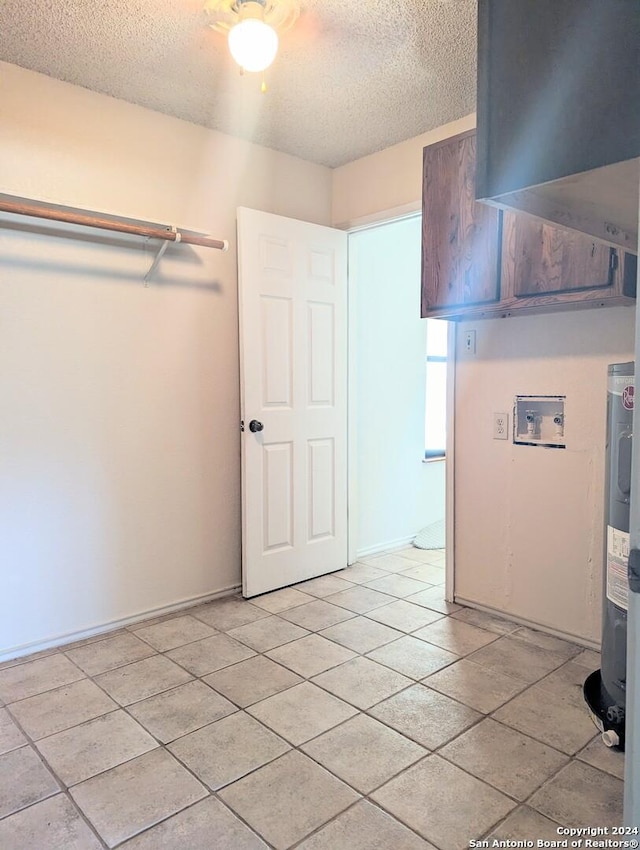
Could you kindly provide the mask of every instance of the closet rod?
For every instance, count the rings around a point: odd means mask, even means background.
[[[184,243],[226,251],[229,245],[227,240],[216,240],[209,236],[188,231],[183,231],[167,226],[151,222],[140,221],[57,205],[48,204],[37,201],[4,195],[0,195],[0,212],[26,216],[141,236],[151,238]]]

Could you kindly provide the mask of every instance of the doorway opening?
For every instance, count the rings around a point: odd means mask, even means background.
[[[443,573],[429,572],[433,585],[444,583],[445,529],[448,499],[447,468],[450,462],[451,447],[446,438],[452,431],[450,396],[453,369],[448,361],[453,334],[448,322],[420,319],[421,217],[420,213],[353,231],[349,235],[349,562],[364,561],[374,566],[377,558],[384,557],[387,569],[395,563],[387,555],[440,566]],[[453,587],[451,575],[448,584],[452,595]]]

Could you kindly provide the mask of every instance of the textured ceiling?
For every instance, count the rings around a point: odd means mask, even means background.
[[[242,77],[228,53],[225,36],[210,29],[200,0],[0,0],[0,59],[143,106],[237,136],[329,166],[337,166],[470,113],[475,107],[476,25],[476,0],[301,0],[301,15],[294,28],[282,36],[279,56],[267,74],[268,94],[260,94],[260,78],[253,74]]]

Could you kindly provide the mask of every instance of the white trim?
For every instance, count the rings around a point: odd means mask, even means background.
[[[405,548],[412,543],[416,536],[416,534],[410,536],[379,544],[374,545],[357,551],[355,560],[358,560],[382,553],[390,553],[399,549]]]
[[[453,601],[455,589],[455,405],[457,324],[451,321],[448,328],[447,373],[446,447],[445,494],[445,551],[446,555],[445,570],[445,600],[449,602]]]
[[[358,494],[357,467],[357,438],[355,424],[357,420],[357,358],[355,352],[355,342],[357,335],[357,327],[355,258],[355,253],[352,248],[349,234],[347,240],[347,431],[347,548],[347,557],[348,565],[352,565],[357,560],[358,524],[357,518]]]
[[[42,641],[25,644],[5,650],[0,653],[0,663],[45,650],[61,646],[122,628],[129,625],[149,619],[169,614],[184,608],[188,608],[230,595],[240,590],[240,585],[234,585],[228,588],[212,593],[187,598],[173,604],[139,613],[125,618],[115,620],[87,629],[61,635]]]
[[[580,636],[552,628],[546,625],[535,622],[522,617],[515,616],[510,613],[501,610],[486,606],[464,598],[456,596],[455,601],[457,604],[499,617],[519,625],[534,629],[541,632],[573,643],[598,652],[600,651],[600,643],[586,639]]]
[[[405,218],[412,217],[422,212],[422,204],[421,200],[416,200],[396,207],[391,209],[377,212],[344,222],[332,225],[336,228],[349,231],[356,231],[378,226],[382,225]]]

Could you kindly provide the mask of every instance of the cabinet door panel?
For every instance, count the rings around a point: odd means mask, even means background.
[[[475,133],[469,133],[444,143],[424,148],[422,316],[428,315],[433,309],[496,302],[499,296],[499,283],[498,278],[500,215],[498,209],[475,202]]]
[[[508,297],[526,297],[591,289],[606,289],[612,286],[614,281],[614,268],[611,261],[612,248],[585,235],[560,229],[543,221],[524,215],[505,211],[503,223],[502,266],[503,293]]]

